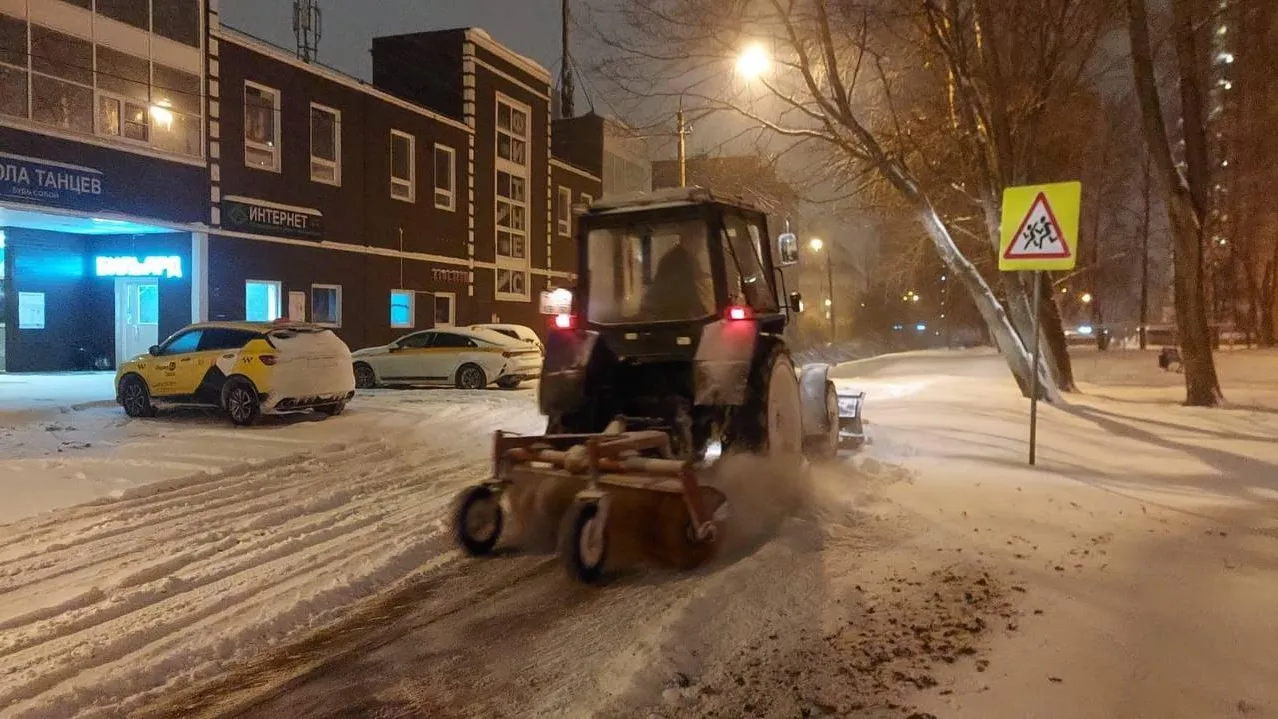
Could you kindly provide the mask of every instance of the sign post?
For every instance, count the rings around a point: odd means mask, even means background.
[[[1081,182],[1065,182],[1041,185],[1007,187],[1003,192],[999,265],[1001,271],[1034,271],[1032,310],[1033,316],[1033,334],[1029,450],[1028,462],[1032,466],[1036,464],[1037,426],[1037,409],[1041,352],[1040,316],[1043,272],[1072,269],[1076,266],[1079,213],[1081,202]]]

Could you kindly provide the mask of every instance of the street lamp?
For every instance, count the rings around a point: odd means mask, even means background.
[[[827,298],[825,302],[829,324],[830,340],[832,344],[836,339],[834,309],[832,300],[833,292],[832,251],[825,251],[825,258],[827,281]],[[822,239],[813,237],[809,242],[809,247],[813,253],[821,253],[824,248],[824,243]]]
[[[736,71],[738,75],[748,80],[758,78],[766,72],[770,65],[770,57],[762,45],[754,44],[744,49],[738,56],[735,63]],[[689,131],[683,106],[683,98],[682,93],[679,98],[679,105],[677,113],[677,159],[680,187],[687,187],[686,160],[686,137]]]
[[[747,79],[754,79],[765,73],[770,65],[770,57],[761,44],[753,44],[745,49],[738,57],[736,63],[736,70],[739,75]]]

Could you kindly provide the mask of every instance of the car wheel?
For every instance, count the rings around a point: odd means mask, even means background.
[[[254,424],[259,419],[261,411],[259,397],[254,387],[247,380],[237,379],[228,383],[223,392],[223,407],[234,424],[241,426],[248,426]]]
[[[155,417],[156,409],[152,403],[148,388],[145,382],[141,377],[134,375],[127,375],[121,382],[119,391],[121,404],[127,416],[135,418],[148,417]]]
[[[515,390],[521,383],[521,378],[506,376],[498,379],[496,383],[498,387],[504,390]]]
[[[371,389],[376,387],[378,383],[375,373],[371,366],[366,363],[361,362],[354,365],[355,386],[360,389]]]
[[[482,368],[477,365],[468,363],[458,369],[455,382],[458,389],[477,390],[485,388],[489,384]]]

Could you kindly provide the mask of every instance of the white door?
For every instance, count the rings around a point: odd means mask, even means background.
[[[116,355],[117,365],[138,355],[146,353],[151,346],[158,343],[158,283],[155,279],[133,278],[117,278],[115,288],[116,310]]]

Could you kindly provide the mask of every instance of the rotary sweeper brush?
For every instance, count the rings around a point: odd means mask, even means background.
[[[722,454],[743,452],[789,462],[799,471],[806,453],[827,459],[837,453],[840,437],[840,404],[826,365],[813,364],[796,371],[783,335],[789,317],[803,307],[798,292],[785,295],[782,268],[798,262],[797,239],[788,232],[777,237],[778,262],[772,258],[765,214],[742,201],[691,188],[599,201],[578,217],[580,283],[569,311],[553,316],[537,399],[549,422],[544,436],[496,435],[493,451],[493,478],[462,492],[455,507],[454,530],[459,546],[475,557],[492,553],[501,538],[507,512],[525,541],[551,535],[569,573],[585,582],[601,580],[609,558],[645,561],[686,570],[704,564],[721,544],[730,498],[706,483],[713,470],[706,451],[717,446]]]

